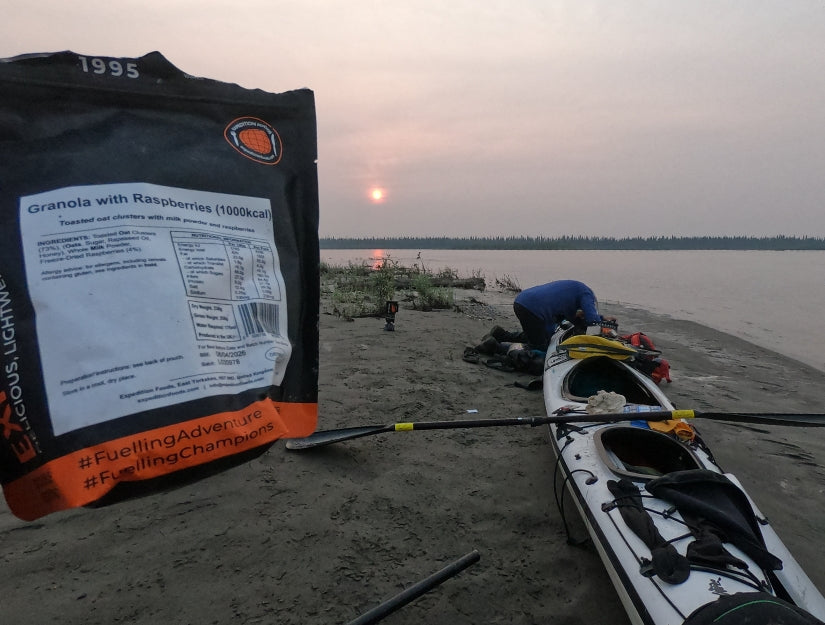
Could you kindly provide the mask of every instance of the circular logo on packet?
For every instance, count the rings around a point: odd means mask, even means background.
[[[277,132],[271,125],[264,121],[253,117],[242,117],[232,121],[225,129],[224,135],[228,143],[244,156],[257,162],[269,165],[275,165],[280,161],[282,154],[282,145],[281,140]]]

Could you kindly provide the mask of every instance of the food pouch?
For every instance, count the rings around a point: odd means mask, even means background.
[[[0,479],[11,511],[26,521],[69,507],[103,503],[201,477],[259,454],[280,437],[305,437],[315,430],[317,410],[319,264],[316,124],[313,93],[306,89],[274,94],[184,74],[157,52],[138,58],[93,57],[66,52],[23,56],[0,61]]]

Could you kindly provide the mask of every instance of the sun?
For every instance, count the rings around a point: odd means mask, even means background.
[[[386,196],[385,190],[381,188],[375,187],[370,190],[369,195],[370,199],[375,203],[383,202]]]

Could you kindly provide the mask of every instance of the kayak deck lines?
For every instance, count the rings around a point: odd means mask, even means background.
[[[684,619],[689,615],[681,611],[678,605],[671,601],[665,588],[657,580],[654,567],[650,558],[643,555],[646,550],[638,549],[631,542],[629,530],[620,516],[620,509],[623,504],[622,497],[614,497],[603,502],[601,508],[635,561],[640,574],[645,577],[661,596],[662,600],[670,604],[674,612]],[[747,567],[741,571],[690,564],[690,571],[699,571],[716,575],[720,578],[713,586],[719,595],[725,594],[725,589],[721,581],[723,577],[748,586],[753,590],[772,592],[772,587],[767,578],[761,580]],[[689,530],[687,524],[679,515],[674,505],[663,509],[644,507],[645,512],[658,516],[667,521],[680,525],[684,531],[666,540],[670,544],[691,540],[693,536]],[[564,507],[564,497],[554,492],[556,501],[570,545],[583,545],[589,537],[577,541],[571,537]],[[586,433],[586,427],[579,427],[568,425],[558,433],[558,439],[564,438],[569,444],[571,436]],[[594,472],[587,469],[574,469],[589,476],[585,483],[595,484],[596,476]],[[642,499],[654,500],[653,495],[647,495],[637,490]],[[562,485],[562,489],[566,487],[572,475],[568,475]],[[561,465],[559,455],[555,464],[556,471]],[[618,429],[614,426],[608,429]]]

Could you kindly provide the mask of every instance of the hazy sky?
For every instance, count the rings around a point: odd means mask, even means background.
[[[136,57],[157,49],[185,73],[277,92],[308,86],[316,93],[322,236],[423,235],[802,235],[825,236],[825,3],[821,0],[420,0],[416,1],[224,0],[0,0],[0,56],[67,50],[90,55]],[[373,188],[385,190],[381,202],[370,199]]]

